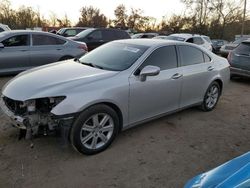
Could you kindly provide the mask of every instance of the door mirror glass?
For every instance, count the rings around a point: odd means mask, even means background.
[[[4,46],[1,42],[0,44],[0,49],[3,48],[4,48]]]
[[[146,81],[146,77],[149,76],[155,76],[159,74],[160,72],[160,68],[156,66],[155,66],[147,65],[149,66],[145,66],[141,71],[139,77],[141,81]]]

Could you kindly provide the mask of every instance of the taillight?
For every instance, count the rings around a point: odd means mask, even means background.
[[[83,44],[81,44],[77,47],[80,49],[84,50],[84,51],[88,52],[88,48],[87,45]]]
[[[227,55],[227,59],[230,65],[231,65],[232,57],[232,52],[229,52],[228,57]]]

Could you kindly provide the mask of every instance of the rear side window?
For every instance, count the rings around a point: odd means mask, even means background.
[[[28,46],[29,44],[29,35],[16,35],[4,40],[3,42],[2,40],[2,44],[6,47],[11,47],[24,46]]]
[[[88,36],[90,37],[94,40],[101,40],[103,37],[102,31],[98,30],[94,31]]]
[[[177,56],[175,46],[165,46],[167,47],[162,47],[157,49],[153,52],[150,55],[144,62],[139,69],[142,70],[145,66],[149,65],[158,66],[161,70],[165,70],[178,67],[177,66]]]
[[[3,32],[4,31],[1,27],[0,30],[0,32]]]
[[[211,60],[211,59],[207,54],[203,53],[205,63],[206,62],[210,62]]]
[[[108,30],[104,30],[102,31],[103,37],[104,39],[109,41],[117,39],[116,34],[115,36],[115,31]]]
[[[33,42],[33,46],[51,45],[61,45],[65,43],[66,41],[60,39],[55,37],[45,35],[33,34],[32,37]]]
[[[202,63],[204,62],[204,53],[200,50],[194,47],[190,46],[179,46],[180,55],[182,60],[182,66],[186,66],[191,65]]]
[[[241,43],[235,50],[235,52],[241,55],[249,55],[250,57],[250,43]]]
[[[130,38],[129,34],[127,32],[123,31],[115,31],[115,33],[114,33],[117,38],[120,39],[126,39]]]

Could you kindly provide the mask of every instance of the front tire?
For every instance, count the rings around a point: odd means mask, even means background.
[[[202,103],[201,108],[204,111],[209,111],[213,110],[216,106],[218,102],[221,92],[221,88],[219,84],[217,83],[219,82],[212,82],[209,86],[207,90]]]
[[[113,141],[117,135],[119,130],[119,119],[117,113],[113,109],[106,105],[100,104],[101,105],[96,105],[89,108],[82,112],[79,116],[75,121],[72,127],[70,135],[70,139],[73,146],[76,150],[83,154],[90,155],[98,153],[104,150],[109,147],[109,146]]]

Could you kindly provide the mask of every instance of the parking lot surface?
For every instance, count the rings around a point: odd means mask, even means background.
[[[59,143],[58,138],[50,136],[38,138],[33,141],[34,147],[30,147],[31,142],[27,140],[18,140],[18,130],[10,125],[0,111],[0,187],[94,187],[99,187],[103,188],[108,187],[127,187],[131,188],[136,187],[150,187],[161,188],[182,187],[188,179],[202,172],[206,171],[248,151],[250,146],[250,79],[236,79],[230,82],[229,86],[220,100],[215,110],[211,112],[203,112],[196,108],[188,109],[178,113],[155,120],[133,128],[121,133],[109,149],[99,154],[92,156],[87,156],[79,154],[70,147],[62,148]],[[12,77],[0,77],[0,87],[1,87]]]

